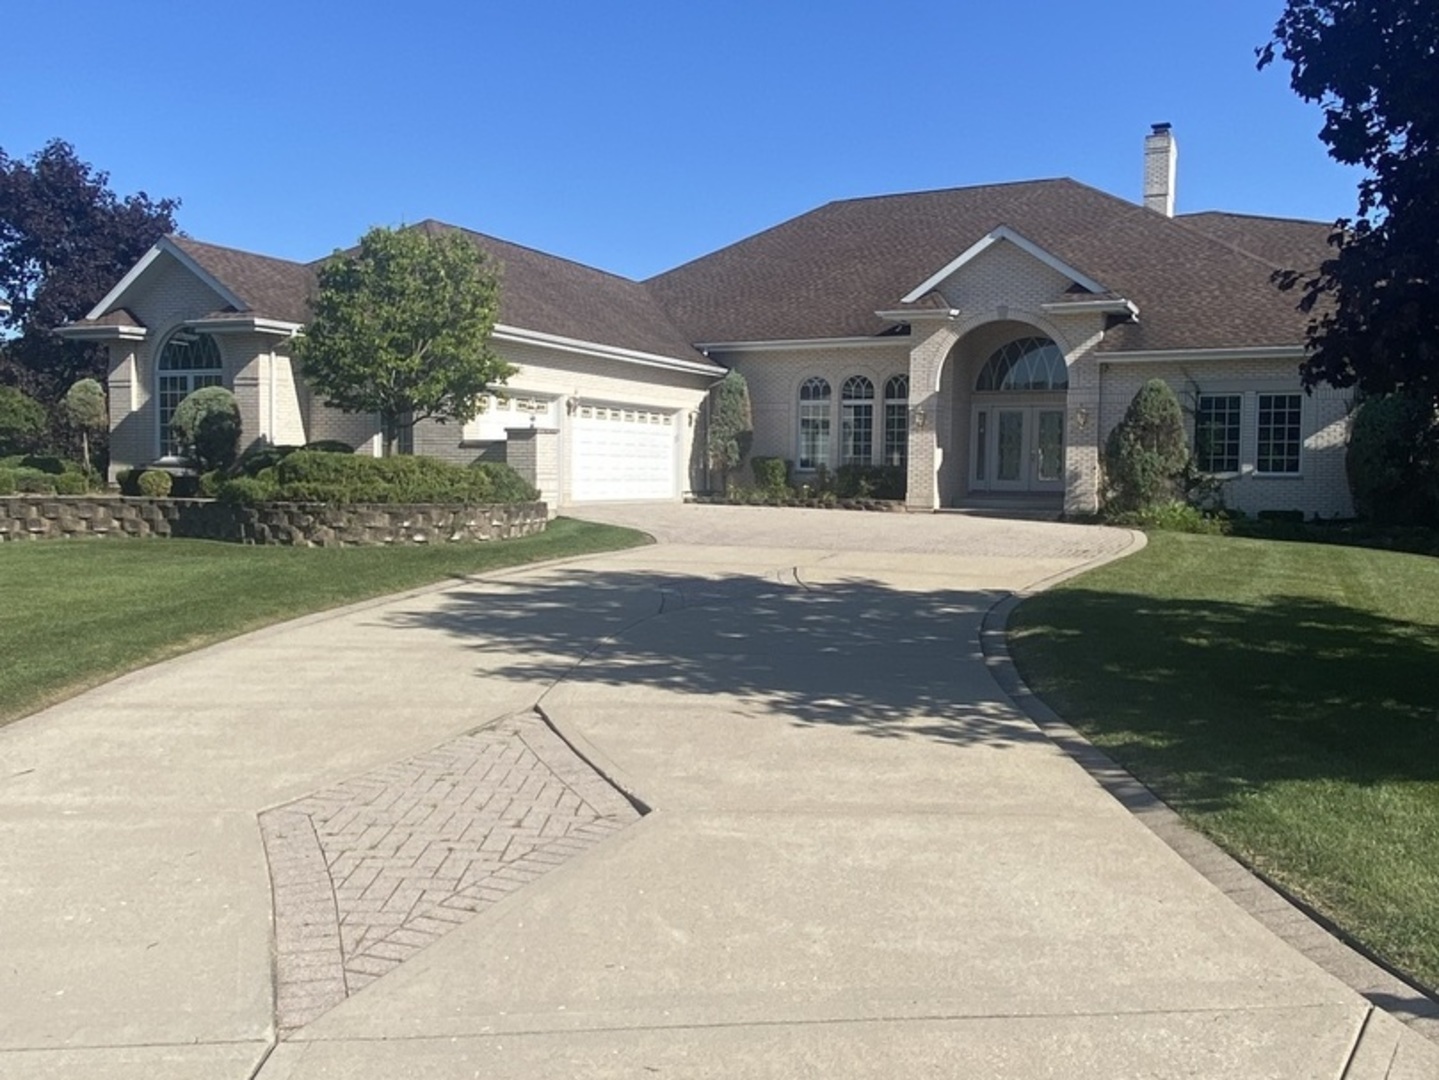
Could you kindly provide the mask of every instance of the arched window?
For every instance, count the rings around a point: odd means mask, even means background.
[[[176,407],[190,393],[202,387],[223,385],[222,361],[217,344],[210,335],[183,329],[171,335],[162,349],[157,367],[157,395],[159,410],[159,443],[161,457],[177,456],[181,450],[171,431],[170,422]]]
[[[870,465],[873,457],[874,413],[874,387],[871,381],[863,376],[850,376],[841,387],[842,458],[844,464]]]
[[[1020,392],[1065,390],[1068,386],[1068,373],[1063,354],[1052,340],[1041,337],[1029,337],[1013,341],[994,352],[981,370],[975,389],[979,392]]]
[[[883,461],[884,465],[905,467],[907,463],[908,395],[908,376],[901,374],[887,379],[884,389],[884,438]]]
[[[824,378],[811,377],[802,384],[799,395],[799,441],[798,468],[803,469],[813,469],[829,463],[831,421],[830,409],[831,386]]]

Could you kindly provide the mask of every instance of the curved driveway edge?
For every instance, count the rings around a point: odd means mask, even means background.
[[[998,600],[985,615],[981,633],[985,660],[994,678],[1016,707],[1145,826],[1259,923],[1371,1003],[1435,1043],[1439,1043],[1439,1003],[1364,952],[1362,947],[1288,893],[1229,854],[1191,826],[1161,798],[1060,717],[1020,676],[1007,647],[1008,625],[1014,610],[1039,587]],[[1082,573],[1083,569],[1043,584],[1047,587]]]

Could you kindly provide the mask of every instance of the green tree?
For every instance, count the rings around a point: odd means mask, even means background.
[[[1430,403],[1402,393],[1365,399],[1355,416],[1346,455],[1346,469],[1356,508],[1362,515],[1384,523],[1439,525],[1439,419]]]
[[[353,253],[339,253],[321,267],[313,317],[296,346],[307,379],[329,405],[350,412],[379,414],[387,456],[394,453],[400,432],[426,418],[464,422],[479,413],[487,394],[515,370],[493,353],[488,340],[498,313],[499,277],[482,251],[461,233],[379,228],[367,232]]]
[[[98,381],[92,378],[84,378],[73,384],[60,403],[60,412],[71,427],[81,433],[82,459],[87,475],[91,472],[90,434],[108,432],[109,418],[104,389]]]
[[[170,426],[187,455],[202,472],[226,469],[237,459],[241,434],[241,416],[235,396],[230,390],[217,386],[199,388],[186,396],[175,409]]]
[[[1136,512],[1161,506],[1179,499],[1183,475],[1190,458],[1180,403],[1171,387],[1161,379],[1151,379],[1136,393],[1120,423],[1112,430],[1106,442],[1103,460],[1106,488],[1106,509],[1115,512]]]
[[[26,161],[12,159],[0,148],[0,297],[11,306],[8,314],[0,306],[0,325],[19,335],[0,343],[0,370],[30,393],[53,406],[79,378],[106,379],[106,352],[102,346],[64,341],[53,331],[61,324],[84,316],[163,234],[175,231],[174,211],[179,205],[176,199],[153,201],[143,191],[120,199],[108,187],[108,174],[80,160],[69,143],[56,139]]]
[[[753,442],[753,425],[751,404],[746,381],[738,371],[730,371],[712,390],[712,405],[707,434],[707,451],[711,467],[719,471],[722,489],[727,490],[730,473],[741,465]]]
[[[1356,218],[1338,220],[1331,242],[1335,253],[1316,270],[1278,275],[1281,286],[1302,288],[1301,308],[1315,313],[1302,372],[1306,385],[1356,386],[1371,395],[1400,391],[1434,405],[1439,404],[1439,60],[1439,0],[1289,0],[1269,43],[1258,51],[1261,69],[1280,56],[1291,66],[1291,85],[1299,96],[1322,107],[1325,121],[1319,136],[1337,161],[1363,167]]]
[[[0,456],[35,452],[43,448],[48,433],[48,417],[45,407],[15,387],[0,386]]]

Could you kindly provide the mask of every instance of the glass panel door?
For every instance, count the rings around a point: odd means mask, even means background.
[[[1036,413],[1037,422],[1036,427],[1035,474],[1034,479],[1036,484],[1057,484],[1063,482],[1064,456],[1064,410],[1038,409]]]
[[[1027,482],[1025,425],[1026,409],[996,409],[995,485],[1011,488],[1023,487]]]

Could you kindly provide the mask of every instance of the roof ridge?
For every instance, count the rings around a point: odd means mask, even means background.
[[[1332,227],[1333,223],[1316,219],[1261,214],[1220,210],[1208,210],[1189,212],[1175,217],[1190,218],[1209,216],[1214,216],[1252,220],[1277,222]]]

